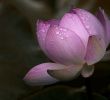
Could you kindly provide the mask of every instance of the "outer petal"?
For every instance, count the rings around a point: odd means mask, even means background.
[[[88,65],[91,65],[99,61],[103,58],[104,55],[106,50],[105,41],[102,39],[98,38],[95,36],[90,36],[88,43],[87,50],[86,54],[85,59]]]
[[[56,24],[54,25],[58,24],[59,21],[58,20],[54,20],[44,21],[38,20],[37,23],[37,31],[36,32],[39,44],[42,50],[45,52],[45,38],[47,34],[48,28],[49,30],[50,25],[52,25]]]
[[[86,50],[85,52],[85,48],[80,38],[73,32],[67,29],[56,26],[51,26],[48,31],[48,33],[46,39],[46,48],[48,56],[54,61],[60,63],[67,65],[76,64],[80,64],[84,62],[84,57]]]
[[[80,75],[80,73],[83,67],[83,65],[73,65],[69,66],[66,68],[58,70],[48,70],[48,72],[51,76],[63,81],[70,80],[74,79],[75,78],[79,75]]]
[[[108,46],[108,45],[110,42],[110,21],[105,13],[103,9],[99,8],[99,9],[96,16],[97,16],[97,17],[100,21],[105,29],[105,34],[107,46]]]
[[[83,24],[80,20],[78,16],[77,16],[75,12],[75,14],[73,13],[66,13],[61,20],[59,24],[60,26],[68,29],[73,31],[74,32],[80,37],[83,42],[85,46],[86,47],[89,35],[85,28]]]
[[[73,9],[73,12],[76,12],[77,15],[84,26],[87,31],[90,35],[90,36],[95,35],[101,38],[104,38],[105,39],[104,35],[105,33],[104,29],[102,25],[98,19],[92,14],[85,10],[81,9],[80,9],[76,8],[78,9]]]
[[[58,80],[50,76],[47,72],[47,70],[60,69],[61,69],[65,68],[65,66],[60,64],[52,63],[44,63],[39,65],[38,65],[33,68],[28,72],[24,78],[24,79],[26,82],[28,84],[33,86],[38,85],[46,85],[54,83],[58,81]]]

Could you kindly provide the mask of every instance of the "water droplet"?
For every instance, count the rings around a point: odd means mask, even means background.
[[[58,36],[59,32],[59,31],[57,31],[56,33]]]
[[[59,37],[63,40],[65,38],[61,37]]]
[[[61,31],[64,29],[60,28],[60,32]]]
[[[58,27],[55,27],[56,30],[58,30]]]
[[[69,34],[65,34],[65,37],[68,38],[69,36]]]
[[[43,30],[42,28],[41,32],[45,32],[44,28]]]
[[[88,25],[84,26],[88,29],[91,27]]]
[[[63,29],[63,31],[67,31],[67,29]]]

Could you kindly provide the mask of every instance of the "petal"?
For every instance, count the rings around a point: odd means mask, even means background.
[[[69,66],[63,69],[53,70],[48,70],[47,72],[53,77],[57,79],[62,81],[71,80],[75,78],[79,75],[80,75],[80,71],[82,70],[83,66],[84,65],[72,65],[70,66]]]
[[[103,39],[99,38],[98,38],[95,36],[90,36],[88,43],[87,50],[86,54],[85,59],[88,65],[91,65],[101,60],[103,57],[105,53],[106,49],[105,45],[105,41]]]
[[[92,64],[91,66],[85,65],[82,70],[81,73],[82,76],[86,78],[91,76],[93,74],[94,70],[94,66]]]
[[[80,37],[83,42],[85,46],[86,47],[89,35],[86,30],[82,23],[76,14],[72,13],[74,14],[68,13],[64,15],[59,24],[60,26],[68,29],[73,31],[74,32]]]
[[[60,64],[52,63],[45,63],[38,65],[34,67],[28,72],[24,78],[24,82],[25,80],[27,84],[34,86],[37,85],[35,86],[40,85],[45,85],[52,84],[58,81],[58,80],[50,76],[47,72],[47,70],[60,69],[64,68],[65,66]]]
[[[75,11],[77,15],[82,23],[89,34],[90,36],[95,35],[99,37],[100,38],[104,38],[105,40],[104,34],[105,32],[103,27],[99,20],[92,14],[85,10],[81,9],[76,8],[78,9],[73,9],[74,13]]]
[[[67,65],[75,64],[79,64],[84,62],[84,58],[85,54],[86,51],[82,42],[80,38],[73,32],[67,29],[56,26],[51,26],[49,30],[48,29],[48,33],[46,39],[46,47],[47,53],[49,58],[58,63],[64,64]]]
[[[105,13],[103,9],[99,8],[99,9],[96,16],[97,16],[97,17],[100,21],[105,29],[105,31],[106,31],[104,35],[105,35],[106,39],[107,47],[110,42],[110,20],[109,20],[107,15]]]
[[[47,34],[47,32],[51,24],[53,25],[56,24],[54,25],[58,24],[59,21],[58,20],[54,20],[44,21],[38,20],[37,23],[37,32],[36,32],[39,44],[42,50],[45,52],[45,38]]]

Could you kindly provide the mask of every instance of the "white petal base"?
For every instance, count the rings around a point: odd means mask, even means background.
[[[73,79],[80,75],[80,73],[83,67],[83,65],[73,65],[66,68],[57,70],[48,70],[47,72],[53,77],[59,80],[64,81],[72,80]]]
[[[85,65],[82,70],[81,73],[82,76],[86,78],[91,76],[93,74],[94,70],[94,66],[93,65],[89,66],[91,65],[87,66],[89,65]]]

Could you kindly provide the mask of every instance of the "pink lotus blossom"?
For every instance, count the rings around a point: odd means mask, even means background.
[[[100,9],[99,10],[96,15],[96,16],[87,11],[83,9],[76,8],[67,13],[59,20],[55,20],[43,21],[39,20],[37,23],[37,32],[36,32],[39,44],[44,53],[51,59],[54,63],[49,62],[38,65],[31,69],[26,75],[24,79],[29,85],[46,85],[61,81],[71,80],[81,74],[84,77],[88,77],[93,74],[94,68],[94,64],[100,61],[103,57],[106,51],[107,46],[110,42],[110,21],[107,16],[104,12],[104,10]]]

